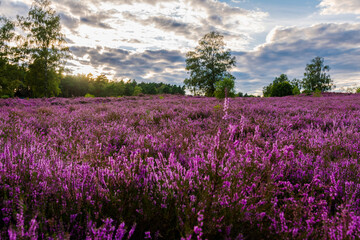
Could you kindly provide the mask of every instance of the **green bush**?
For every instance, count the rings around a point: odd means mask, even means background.
[[[89,93],[88,92],[85,96],[85,98],[94,98],[95,96]]]
[[[360,93],[360,87],[356,89],[356,93]]]
[[[312,91],[308,90],[303,90],[305,91],[301,92],[308,96],[312,94]]]
[[[293,94],[292,91],[293,90],[291,84],[289,82],[285,81],[286,82],[280,82],[273,85],[271,95],[273,97],[279,97],[288,96]]]
[[[321,90],[317,89],[313,92],[313,96],[316,97],[322,97]]]
[[[2,95],[1,98],[4,99],[10,98],[10,96],[8,95]]]

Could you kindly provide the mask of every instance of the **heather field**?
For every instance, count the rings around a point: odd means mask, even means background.
[[[345,95],[328,94],[321,97],[306,96],[277,98],[238,98],[222,101],[213,98],[170,96],[108,98],[42,99],[12,99],[0,100],[0,239],[245,239],[360,239],[360,94]]]

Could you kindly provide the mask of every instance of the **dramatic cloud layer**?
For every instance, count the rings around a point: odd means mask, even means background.
[[[261,87],[267,85],[277,76],[283,73],[287,74],[291,78],[302,78],[306,64],[310,62],[314,57],[319,56],[324,57],[325,63],[331,67],[330,75],[331,75],[339,87],[350,86],[354,85],[354,81],[360,74],[360,64],[359,60],[360,52],[360,24],[320,24],[309,27],[303,28],[294,27],[282,28],[276,28],[268,35],[267,42],[254,50],[249,52],[239,52],[235,53],[238,60],[238,67],[237,71],[239,88],[248,91],[256,89],[256,93],[261,94]]]
[[[356,0],[322,0],[322,1],[319,5],[319,7],[323,8],[322,11],[323,14],[360,14],[360,1]]]
[[[71,47],[71,50],[80,63],[78,67],[82,68],[82,65],[88,65],[98,69],[102,69],[106,72],[111,72],[116,78],[134,78],[139,81],[161,81],[176,84],[182,84],[183,79],[186,77],[184,72],[185,64],[184,66],[185,59],[182,53],[178,51],[158,50],[148,50],[140,53],[136,53],[125,50],[108,48]],[[157,79],[152,79],[155,75]]]
[[[196,47],[198,40],[210,31],[218,31],[225,36],[225,42],[237,59],[237,67],[232,70],[237,79],[236,86],[238,91],[261,94],[262,88],[283,72],[291,78],[302,78],[305,66],[316,56],[324,57],[326,62],[332,69],[330,73],[338,87],[353,86],[359,83],[359,72],[360,4],[358,0],[315,0],[291,1],[279,3],[262,0],[256,1],[214,0],[95,0],[53,0],[53,7],[60,16],[66,38],[74,58],[68,62],[68,67],[74,73],[107,74],[109,78],[131,78],[140,81],[165,81],[169,83],[182,84],[184,79],[188,76],[185,70],[185,58],[186,52]],[[0,15],[15,18],[17,14],[26,15],[33,0],[0,0]]]

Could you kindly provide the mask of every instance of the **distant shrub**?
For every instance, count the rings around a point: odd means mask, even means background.
[[[317,89],[313,92],[313,97],[322,97],[321,90]]]
[[[360,87],[356,89],[356,93],[360,93]]]
[[[4,99],[10,98],[10,96],[8,95],[2,95],[1,98]]]
[[[305,91],[301,92],[308,96],[312,94],[312,91],[308,90],[303,90]]]
[[[299,94],[300,93],[299,88],[291,83],[288,78],[286,74],[281,74],[280,76],[275,78],[273,82],[263,88],[263,96],[266,97],[281,97],[286,96]]]
[[[87,98],[94,98],[95,96],[89,93],[88,93],[84,96]]]

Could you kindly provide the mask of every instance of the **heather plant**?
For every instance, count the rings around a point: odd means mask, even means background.
[[[360,239],[360,171],[358,160],[360,156],[360,96],[323,93],[323,97],[239,98],[223,101],[214,98],[171,96],[161,99],[148,97],[98,98],[0,99],[0,239],[231,239]]]

